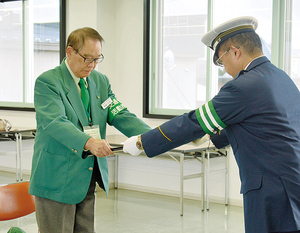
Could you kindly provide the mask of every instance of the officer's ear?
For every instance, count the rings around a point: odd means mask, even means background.
[[[231,46],[231,50],[234,54],[237,60],[238,59],[239,59],[241,55],[242,52],[239,46]]]

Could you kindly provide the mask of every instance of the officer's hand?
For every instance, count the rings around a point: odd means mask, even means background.
[[[129,138],[124,142],[123,151],[123,152],[128,153],[134,156],[140,155],[139,154],[143,151],[139,149],[138,149],[136,145],[136,144],[138,140],[138,136],[134,136]]]
[[[90,150],[92,154],[98,157],[108,157],[106,156],[111,155],[115,154],[111,151],[111,147],[107,141],[102,139],[101,140],[97,140],[91,137],[92,138],[89,138],[84,147],[86,150]]]

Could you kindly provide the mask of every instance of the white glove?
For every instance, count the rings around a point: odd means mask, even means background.
[[[143,151],[139,149],[138,149],[136,145],[136,144],[138,140],[138,136],[133,136],[129,138],[124,142],[123,151],[123,152],[128,153],[134,156],[140,155],[139,154]]]
[[[205,142],[210,140],[210,138],[208,134],[207,134],[201,138],[195,140],[189,143],[190,144],[194,146],[198,146],[204,143],[205,143]]]

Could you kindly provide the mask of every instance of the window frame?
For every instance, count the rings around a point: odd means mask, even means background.
[[[171,115],[165,114],[164,115],[158,114],[152,114],[149,112],[150,104],[150,61],[151,57],[150,44],[151,37],[150,39],[151,33],[151,21],[151,8],[155,2],[156,1],[148,0],[144,0],[144,44],[143,49],[144,47],[143,70],[144,71],[143,78],[143,117],[147,118],[168,119],[175,117],[175,115]]]
[[[59,58],[60,56],[60,62],[64,59],[65,55],[66,39],[66,0],[59,0],[59,5],[60,11],[59,16],[60,20],[59,24],[60,30],[60,42],[59,46],[60,52]],[[34,107],[30,107],[8,106],[2,106],[0,101],[0,110],[20,111],[24,111],[35,112],[35,108]],[[1,2],[5,2],[20,1],[24,2],[24,0],[1,0]],[[26,83],[22,84],[25,85],[26,85]],[[24,52],[24,47],[23,50]],[[21,103],[23,102],[18,102]]]

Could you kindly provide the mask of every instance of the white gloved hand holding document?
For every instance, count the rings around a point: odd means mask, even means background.
[[[123,151],[124,153],[128,153],[134,156],[140,155],[139,154],[143,151],[138,148],[137,147],[138,136],[133,136],[129,138],[124,142]]]

